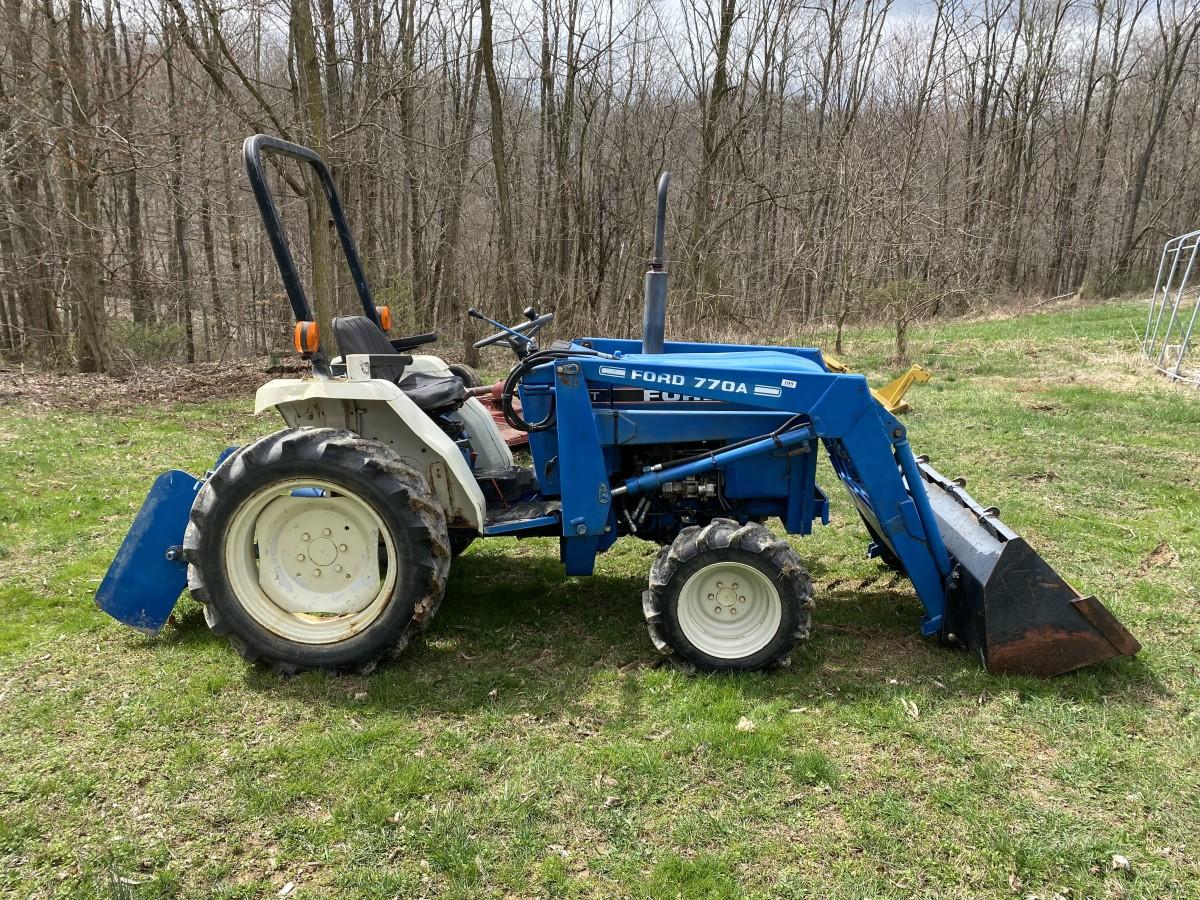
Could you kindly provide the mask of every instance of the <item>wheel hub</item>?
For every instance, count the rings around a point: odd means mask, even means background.
[[[264,506],[254,524],[253,538],[258,550],[257,585],[275,605],[288,612],[327,616],[356,614],[376,601],[380,593],[379,527],[370,510],[358,500],[343,496],[297,496],[291,493],[276,497]]]
[[[680,589],[677,612],[679,624],[685,636],[698,649],[711,656],[722,659],[739,659],[754,654],[771,642],[777,632],[782,615],[782,606],[777,588],[766,575],[757,568],[741,562],[721,561],[705,566],[692,574]]]
[[[318,566],[329,566],[334,564],[338,555],[338,548],[328,537],[322,537],[312,541],[308,546],[308,558]]]

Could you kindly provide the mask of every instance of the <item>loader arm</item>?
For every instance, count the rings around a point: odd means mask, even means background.
[[[1136,641],[1097,600],[1080,596],[1011,530],[998,531],[995,510],[984,510],[960,489],[955,496],[921,467],[909,444],[905,427],[873,397],[865,376],[828,372],[816,357],[768,350],[690,353],[680,350],[656,355],[631,354],[615,358],[582,356],[574,360],[588,383],[668,389],[696,398],[773,411],[808,421],[794,427],[796,441],[819,438],[858,512],[898,559],[924,607],[922,634],[969,646],[992,671],[1051,675],[1139,649]],[[767,453],[785,446],[778,432],[755,445],[713,451],[706,460],[689,462],[689,472],[701,467],[719,468],[752,452]],[[637,492],[670,479],[672,468],[661,468],[652,479],[637,477],[614,489],[612,493]],[[574,484],[564,483],[564,509],[572,490],[595,490],[585,478]],[[600,471],[600,461],[579,457],[571,462],[578,470]],[[946,498],[962,513],[951,515]],[[569,387],[569,377],[556,388],[561,392]],[[558,373],[574,370],[560,362]]]
[[[761,409],[808,416],[815,436],[823,441],[835,469],[856,506],[899,556],[926,611],[921,630],[927,635],[938,634],[944,621],[946,585],[952,566],[920,480],[910,493],[903,475],[905,468],[918,471],[902,424],[876,402],[863,375],[830,373],[811,357],[765,349],[730,353],[714,352],[624,356],[618,364],[584,356],[579,359],[589,382],[648,387],[664,385],[698,398],[730,402]]]

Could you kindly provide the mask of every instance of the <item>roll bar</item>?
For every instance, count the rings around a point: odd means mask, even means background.
[[[365,316],[382,328],[382,323],[367,281],[355,243],[349,229],[339,195],[326,162],[311,149],[264,134],[255,134],[243,142],[243,153],[246,170],[296,321],[314,321],[314,315],[290,250],[277,208],[268,183],[263,160],[265,155],[285,156],[310,165],[321,183]]]

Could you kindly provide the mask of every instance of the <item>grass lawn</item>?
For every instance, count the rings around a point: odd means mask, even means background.
[[[455,563],[445,604],[422,643],[368,677],[278,676],[248,665],[206,629],[200,607],[185,597],[163,636],[152,640],[109,621],[92,606],[92,594],[154,475],[175,466],[202,472],[223,448],[277,428],[277,419],[249,416],[250,400],[88,412],[14,403],[0,407],[0,895],[19,897],[815,896],[1200,897],[1200,393],[1166,385],[1132,354],[1144,307],[1120,304],[1006,320],[940,326],[914,332],[911,353],[935,371],[935,382],[912,391],[911,443],[947,475],[966,475],[977,500],[1002,507],[1004,518],[1082,591],[1099,595],[1145,645],[1142,654],[1048,681],[987,675],[970,659],[919,638],[920,607],[909,585],[863,555],[867,537],[827,466],[821,482],[832,492],[833,524],[795,543],[817,582],[816,630],[790,669],[766,676],[694,677],[655,665],[639,597],[655,547],[627,538],[600,560],[595,578],[562,578],[555,541],[485,540]],[[889,377],[887,332],[853,333],[843,358],[879,382]]]

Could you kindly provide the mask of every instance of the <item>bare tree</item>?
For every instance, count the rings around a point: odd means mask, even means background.
[[[237,8],[207,0],[167,0],[148,8],[104,0],[0,0],[0,355],[101,370],[146,359],[196,359],[283,350],[290,315],[237,160],[245,135],[261,130],[311,145],[330,162],[362,246],[372,284],[405,329],[438,328],[468,348],[474,333],[461,314],[471,303],[511,318],[528,302],[555,308],[563,331],[636,333],[656,175],[667,167],[675,173],[670,233],[674,278],[670,328],[678,337],[744,335],[799,340],[828,329],[838,350],[852,322],[883,319],[896,329],[898,359],[913,321],[1034,295],[1118,289],[1146,277],[1156,236],[1193,226],[1200,213],[1200,171],[1191,163],[1200,144],[1200,11],[1195,0],[921,0],[900,10],[889,0],[735,0],[677,5],[566,0],[519,4],[490,0],[268,0]],[[358,306],[335,247],[323,195],[308,175],[288,163],[271,175],[321,325]]]

